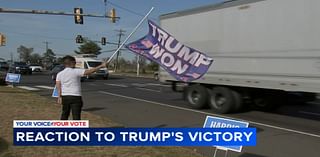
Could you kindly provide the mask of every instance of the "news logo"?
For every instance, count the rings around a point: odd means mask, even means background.
[[[73,120],[69,121],[65,120],[14,120],[13,123],[13,128],[89,128],[89,121],[87,120]]]
[[[26,120],[18,120],[13,122],[14,142],[14,146],[212,146],[216,145],[223,146],[256,146],[256,128],[89,128],[89,121],[59,121],[37,120],[30,121]]]

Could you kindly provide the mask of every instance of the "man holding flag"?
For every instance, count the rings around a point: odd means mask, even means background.
[[[97,71],[101,68],[105,68],[107,65],[107,63],[103,63],[100,65],[94,68],[88,69],[81,69],[75,68],[76,62],[75,58],[71,56],[67,56],[63,57],[63,63],[65,67],[65,69],[57,74],[56,82],[56,86],[58,91],[58,103],[62,105],[61,121],[62,120],[68,120],[68,118],[71,111],[72,113],[73,120],[81,120],[81,112],[83,104],[82,100],[81,91],[81,77],[86,76],[84,75],[89,75]]]

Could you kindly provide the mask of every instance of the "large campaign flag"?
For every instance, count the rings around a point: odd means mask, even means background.
[[[147,58],[152,61],[156,62],[174,77],[178,80],[186,82],[190,82],[196,80],[200,78],[207,72],[213,61],[213,59],[203,53],[199,51],[189,47],[181,43],[168,33],[153,22],[149,20],[148,22],[149,26],[149,32],[147,35],[140,39],[127,45],[127,48],[134,52]]]

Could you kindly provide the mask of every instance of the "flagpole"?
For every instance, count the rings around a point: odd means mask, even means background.
[[[125,44],[130,38],[137,30],[141,25],[147,18],[151,13],[154,9],[154,7],[152,7],[149,11],[136,26],[133,30],[122,43],[118,48],[111,56],[107,61],[108,64],[113,58]]]

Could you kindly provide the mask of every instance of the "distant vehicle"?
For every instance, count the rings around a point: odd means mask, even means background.
[[[39,72],[43,71],[43,67],[41,65],[37,64],[30,64],[29,66],[32,70],[32,72]]]
[[[97,59],[91,56],[87,56],[84,55],[80,56],[75,56],[76,60],[76,67],[79,68],[86,69],[90,69],[98,66],[102,64],[104,62],[102,61]],[[84,76],[88,79],[91,78],[95,78],[100,77],[106,79],[108,79],[109,75],[108,69],[106,68],[101,68],[101,69],[94,73],[88,76]]]
[[[189,103],[192,108],[200,109],[209,106],[217,113],[224,113],[237,112],[249,102],[255,105],[258,109],[269,110],[290,100],[287,96],[298,95],[306,101],[310,101],[314,100],[316,93],[320,93],[320,33],[318,16],[320,12],[317,6],[319,6],[319,1],[285,0],[230,0],[222,3],[200,7],[183,11],[179,11],[160,16],[160,21],[161,27],[187,45],[213,57],[214,61],[208,72],[200,79],[193,82],[181,82],[175,79],[163,70],[159,71],[160,82],[171,82],[173,90],[183,92],[185,98]],[[185,58],[192,56],[190,52],[185,51]],[[179,85],[186,86],[182,89]]]
[[[65,67],[64,66],[59,64],[60,65],[56,65],[56,66],[52,68],[51,72],[50,72],[52,80],[55,82],[56,81],[56,77],[59,72],[63,70],[64,70]]]
[[[13,65],[10,66],[9,71],[14,73],[25,74],[31,75],[32,73],[32,69],[24,62],[14,62]]]
[[[0,85],[6,84],[5,83],[6,72],[5,71],[1,71],[0,69]]]
[[[8,63],[4,61],[0,61],[0,71],[7,71],[9,68],[9,64]]]
[[[153,74],[155,80],[159,80],[159,72],[154,72],[154,76]]]
[[[61,64],[58,63],[53,63],[52,65],[47,68],[50,70],[51,70],[56,66]]]

